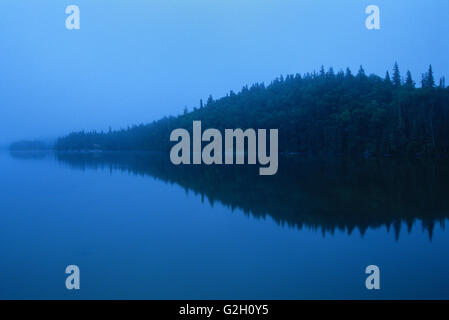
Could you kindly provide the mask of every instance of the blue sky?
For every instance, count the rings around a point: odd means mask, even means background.
[[[0,145],[21,138],[51,138],[76,130],[118,128],[151,121],[166,115],[180,114],[186,105],[190,110],[210,94],[218,98],[231,90],[238,91],[243,85],[258,82],[268,82],[281,74],[285,74],[318,70],[321,65],[332,66],[337,70],[349,66],[355,72],[362,63],[367,72],[384,75],[397,59],[402,72],[410,68],[417,83],[422,72],[432,63],[436,76],[449,75],[449,1],[445,0],[244,0],[127,0],[57,0],[1,0],[0,8]],[[81,29],[70,31],[65,28],[65,7],[71,4],[79,5],[81,13]],[[379,5],[381,12],[381,29],[373,31],[365,28],[365,7],[372,4]]]

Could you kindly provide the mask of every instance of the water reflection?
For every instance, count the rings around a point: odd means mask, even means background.
[[[295,156],[285,156],[280,158],[278,175],[272,176],[259,176],[257,166],[174,166],[170,162],[167,154],[139,152],[129,153],[106,153],[56,153],[55,157],[58,161],[75,169],[116,170],[124,171],[141,176],[150,176],[168,183],[177,184],[190,191],[201,195],[202,200],[213,204],[217,201],[233,209],[238,208],[255,217],[271,216],[278,224],[292,226],[299,229],[306,227],[319,231],[324,234],[342,230],[350,234],[358,228],[363,236],[368,228],[376,228],[384,226],[395,232],[396,240],[400,235],[401,225],[405,223],[409,232],[416,223],[420,223],[431,239],[435,224],[440,224],[443,228],[445,221],[449,216],[449,199],[447,190],[449,186],[449,161],[445,159],[430,160],[416,159],[377,159],[311,158]],[[24,154],[12,154],[16,157],[24,157]]]

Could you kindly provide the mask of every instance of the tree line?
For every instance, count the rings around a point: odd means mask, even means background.
[[[327,70],[323,67],[317,72],[284,76],[278,77],[268,85],[257,83],[249,87],[245,86],[237,93],[231,91],[224,97],[215,100],[211,95],[205,103],[201,100],[198,106],[189,111],[186,107],[182,115],[166,117],[148,124],[137,125],[119,130],[81,132],[74,132],[58,139],[55,144],[56,150],[140,150],[169,151],[173,143],[169,141],[170,132],[177,128],[184,128],[191,131],[193,120],[201,120],[204,128],[215,128],[221,130],[228,128],[236,128],[279,129],[279,151],[286,153],[352,154],[394,155],[399,154],[426,155],[449,154],[449,90],[443,77],[437,82],[431,65],[423,75],[418,87],[408,70],[403,77],[396,62],[391,73],[387,71],[384,77],[372,74],[367,76],[362,66],[355,75],[348,67],[345,71],[334,72],[332,67]]]

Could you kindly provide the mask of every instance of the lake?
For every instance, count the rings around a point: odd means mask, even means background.
[[[449,230],[445,229],[449,213],[449,161],[442,159],[380,159],[312,158],[292,155],[280,157],[278,173],[274,176],[258,176],[258,166],[172,166],[168,154],[136,152],[130,153],[12,153],[0,151],[0,248],[2,256],[0,266],[0,299],[381,299],[449,299]],[[81,289],[68,291],[65,287],[65,267],[73,264],[80,267]],[[367,290],[365,268],[373,264],[380,267],[380,290]]]

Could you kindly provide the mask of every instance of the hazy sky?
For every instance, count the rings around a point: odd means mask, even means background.
[[[105,0],[1,0],[0,8],[0,145],[21,138],[50,138],[76,130],[118,128],[181,113],[186,104],[190,109],[211,94],[215,97],[223,96],[232,89],[237,92],[243,85],[263,81],[268,82],[281,74],[318,70],[321,65],[332,66],[337,70],[349,66],[355,73],[361,63],[367,72],[384,75],[397,59],[402,72],[409,68],[418,83],[422,74],[432,62],[436,76],[449,75],[449,0],[164,0]],[[365,7],[371,4],[379,5],[381,12],[381,30],[367,30],[365,26]],[[81,12],[81,29],[69,31],[65,27],[65,8],[72,3],[78,5]]]

